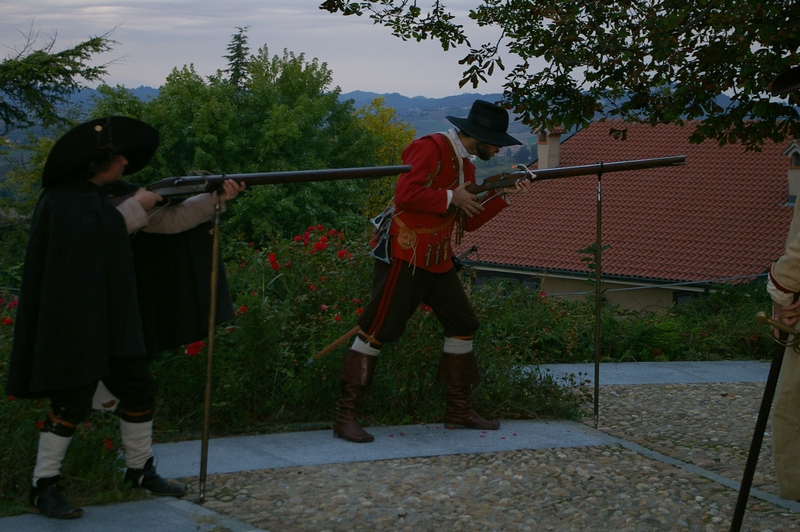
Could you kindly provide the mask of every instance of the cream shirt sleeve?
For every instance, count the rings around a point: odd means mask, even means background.
[[[790,304],[794,294],[800,291],[800,202],[795,207],[794,214],[787,239],[784,254],[771,265],[769,273],[768,291],[776,303],[787,306],[782,302],[788,300]]]
[[[146,212],[139,202],[131,197],[116,207],[125,220],[129,235],[138,230],[154,233],[171,234],[183,232],[211,219],[214,213],[214,202],[211,194],[200,194],[189,198],[182,202],[174,205],[158,206]],[[226,209],[223,203],[222,212]]]

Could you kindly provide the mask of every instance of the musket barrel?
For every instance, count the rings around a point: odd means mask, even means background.
[[[666,157],[612,162],[534,170],[518,170],[497,175],[486,178],[482,184],[466,188],[470,192],[475,193],[512,186],[521,179],[527,179],[533,182],[543,180],[611,172],[637,170],[658,167],[684,165],[686,156],[672,156]]]
[[[553,168],[538,170],[531,170],[535,175],[534,180],[548,179],[593,174],[600,172],[628,171],[658,167],[681,165],[685,164],[685,156],[673,156],[667,157],[622,161],[565,167]]]
[[[220,186],[224,180],[229,179],[252,186],[259,185],[326,181],[367,178],[379,178],[408,172],[413,168],[409,165],[394,165],[390,166],[364,167],[289,171],[201,176],[189,176],[166,178],[149,185],[147,189],[163,196],[186,194],[194,194],[213,191]]]

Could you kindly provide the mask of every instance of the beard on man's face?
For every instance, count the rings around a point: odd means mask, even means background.
[[[487,161],[491,159],[499,150],[497,147],[487,143],[481,141],[477,141],[476,146],[477,156],[482,160]]]

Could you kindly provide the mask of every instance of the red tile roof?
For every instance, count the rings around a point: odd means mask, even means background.
[[[561,143],[560,166],[569,166],[679,155],[685,155],[687,165],[608,173],[602,177],[602,244],[611,246],[602,255],[603,275],[676,282],[724,280],[764,272],[783,249],[793,210],[785,204],[788,197],[787,173],[789,158],[781,153],[790,145],[767,142],[761,152],[745,152],[741,145],[719,146],[714,140],[692,145],[687,140],[694,126],[627,124],[614,120],[594,123]],[[479,230],[465,235],[458,252],[476,244],[479,251],[468,259],[489,265],[522,267],[573,272],[589,272],[578,251],[591,245],[596,240],[596,174],[536,182],[528,194],[511,197],[512,205]],[[624,141],[609,134],[610,128],[628,129]]]

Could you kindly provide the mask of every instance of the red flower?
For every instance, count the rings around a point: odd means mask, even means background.
[[[319,241],[322,242],[328,242],[328,240],[326,236],[322,236]]]
[[[239,313],[246,313],[247,311],[247,307],[243,305],[238,309]]]
[[[309,290],[316,290],[315,284],[314,286],[313,284],[308,286]]]
[[[342,318],[340,314],[336,314],[338,315],[335,315],[334,320],[338,322],[342,321]]]
[[[10,325],[13,323],[13,319],[9,317],[2,319],[2,323],[5,325]]]
[[[279,270],[280,269],[280,265],[276,262],[272,262],[271,264],[271,268],[275,271]]]
[[[41,430],[43,426],[44,422],[45,421],[38,421],[36,424],[37,429]]]
[[[206,345],[204,341],[199,341],[191,343],[185,346],[187,356],[193,357],[200,353],[202,349]]]
[[[431,307],[424,303],[421,303],[419,308],[425,314],[431,311],[432,309]]]
[[[269,255],[268,257],[270,262],[272,263],[276,263],[277,261],[276,255],[273,253],[269,253]]]
[[[113,443],[109,438],[105,437],[103,442],[105,446],[108,451],[112,451],[114,447]]]
[[[322,225],[317,225],[316,228],[317,230],[322,231],[324,230],[324,226]]]
[[[327,280],[326,276],[322,276],[321,278],[320,276],[320,282],[325,283]]]
[[[11,395],[9,395],[8,398],[9,401],[13,401],[15,400],[15,396]]]
[[[360,304],[361,302],[361,300],[357,298],[353,298],[351,302],[354,304]]]
[[[326,311],[327,311],[328,308],[327,305],[323,304],[321,306],[321,310]]]
[[[364,308],[360,307],[355,310],[356,314],[359,315],[363,313],[363,309]]]
[[[345,258],[347,254],[348,253],[346,249],[342,249],[337,252],[337,257],[341,259],[341,258]]]
[[[542,298],[546,298],[546,292],[542,291],[541,290],[540,295]]]
[[[252,296],[257,296],[257,291],[252,291]]]
[[[249,242],[249,247],[254,247],[254,242]]]
[[[11,309],[18,306],[19,302],[18,298],[14,298],[13,300],[8,303],[7,308]]]
[[[299,236],[295,236],[293,240],[296,242],[299,242],[303,241],[303,236],[297,235]]]
[[[321,241],[319,241],[314,244],[314,249],[318,251],[322,251],[328,247],[330,245],[326,243]]]

